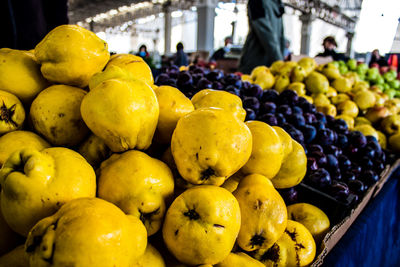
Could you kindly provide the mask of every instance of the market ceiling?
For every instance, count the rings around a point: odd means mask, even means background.
[[[215,0],[151,0],[147,1],[129,0],[69,0],[69,17],[71,23],[94,23],[102,28],[107,27],[114,27],[135,19],[148,16],[162,12],[167,5],[172,11],[180,9],[184,10],[200,4],[206,1],[217,1]],[[362,0],[325,0],[321,1],[315,0],[282,0],[286,5],[303,12],[308,12],[315,13],[316,17],[339,27],[350,30],[354,29],[355,23],[354,15],[356,17],[361,9]],[[222,2],[247,3],[247,0],[223,0]]]

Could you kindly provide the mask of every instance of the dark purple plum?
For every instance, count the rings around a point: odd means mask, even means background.
[[[367,185],[371,185],[375,183],[379,180],[379,176],[372,170],[366,170],[360,175],[360,179],[366,183]]]
[[[329,129],[322,129],[317,132],[317,135],[315,141],[319,144],[321,144],[325,146],[330,145],[334,143],[335,136],[333,131]]]
[[[301,127],[305,126],[305,122],[304,117],[300,114],[291,114],[293,115],[288,115],[288,121],[292,124],[297,128],[303,128]]]
[[[254,84],[255,85],[251,85],[248,89],[242,91],[245,96],[250,96],[260,98],[262,96],[263,92],[262,88],[258,85]]]
[[[339,155],[338,158],[339,162],[339,166],[341,170],[341,171],[345,171],[350,170],[352,165],[351,162],[347,156],[343,155]]]
[[[315,152],[319,152],[323,153],[324,151],[321,145],[317,144],[311,144],[307,146],[309,153]]]
[[[346,171],[342,173],[342,177],[344,181],[348,182],[356,179],[357,178],[355,174],[351,171]]]
[[[233,88],[226,91],[230,93],[231,93],[240,97],[241,96],[241,92],[240,89],[238,89],[234,87],[231,87]]]
[[[277,91],[273,90],[264,90],[262,95],[261,97],[261,101],[264,102],[272,102],[277,103],[279,95]]]
[[[155,84],[159,86],[161,85],[165,85],[169,83],[168,82],[170,78],[167,73],[163,73],[158,76],[157,77],[155,81]]]
[[[278,98],[279,103],[286,105],[293,106],[297,104],[298,100],[298,96],[296,92],[291,90],[283,90],[285,91],[281,92]]]
[[[256,118],[256,113],[254,112],[255,111],[249,108],[245,108],[246,112],[246,117],[245,119],[246,121],[251,120],[255,120]]]
[[[193,84],[193,80],[191,75],[190,73],[186,71],[183,71],[178,74],[177,81],[178,88],[184,88]]]
[[[307,101],[308,102],[300,102],[299,105],[302,109],[304,113],[310,113],[314,114],[316,111],[316,107],[312,104]]]
[[[317,159],[316,161],[316,159],[312,157],[308,157],[307,160],[307,170],[310,171],[314,171],[318,169]]]
[[[299,107],[297,106],[293,106],[292,109],[292,113],[295,114],[301,114],[302,115],[303,114],[303,110]]]
[[[298,130],[291,124],[287,123],[283,123],[281,126],[281,128],[283,128],[289,135],[291,130],[292,131]]]
[[[289,135],[295,140],[299,143],[303,145],[304,143],[304,138],[303,134],[300,130],[296,129],[291,129],[293,130],[288,131]]]
[[[346,122],[342,119],[336,119],[332,124],[332,129],[336,131],[337,133],[341,133],[343,134],[348,132],[348,127]]]
[[[278,122],[276,116],[272,114],[264,114],[260,116],[259,115],[258,120],[259,120],[266,123],[271,126],[277,126],[278,124]]]
[[[314,151],[309,153],[309,156],[315,158],[319,167],[323,167],[325,168],[327,166],[328,160],[325,154],[321,152],[317,151]]]
[[[217,81],[223,78],[223,72],[219,70],[214,70],[212,71],[211,71],[206,75],[204,76],[210,81]]]
[[[205,78],[201,78],[197,83],[197,85],[196,85],[198,90],[209,89],[213,88],[212,87],[212,82],[209,81],[209,80]]]
[[[375,161],[374,164],[374,170],[378,173],[380,173],[384,170],[385,166],[381,161]]]
[[[351,191],[352,192],[358,195],[360,195],[364,194],[367,188],[366,187],[363,182],[357,179],[350,181],[347,183],[349,188]]]
[[[312,124],[316,122],[317,120],[314,114],[306,112],[303,114],[306,124]]]
[[[333,170],[338,169],[339,163],[337,158],[332,154],[327,154],[326,157],[327,161],[326,168],[329,170]]]
[[[329,146],[325,146],[324,149],[325,153],[329,154],[333,154],[336,158],[337,157],[342,154],[342,150],[339,148],[333,145],[327,145]]]
[[[292,114],[292,110],[290,106],[288,105],[281,105],[277,107],[277,112],[282,114],[286,117]]]
[[[255,97],[245,97],[243,100],[243,107],[245,108],[249,108],[253,110],[257,113],[260,107],[260,103],[258,99]]]
[[[326,128],[325,123],[324,123],[320,121],[317,121],[311,124],[315,127],[315,129],[318,131]]]
[[[318,121],[319,121],[325,124],[326,122],[327,124],[327,121],[325,115],[321,112],[316,112],[315,115]]]
[[[331,178],[329,172],[323,168],[321,168],[315,171],[311,172],[307,178],[307,182],[316,187],[319,188],[323,189],[329,187],[332,181],[331,182]]]
[[[302,131],[304,136],[304,140],[306,144],[308,144],[312,142],[315,139],[317,131],[313,126],[309,125],[304,125],[304,127],[302,127]]]
[[[340,169],[333,169],[335,170],[330,170],[330,174],[332,179],[340,181],[341,179],[342,181],[342,175],[340,171]]]
[[[347,147],[348,143],[348,139],[346,135],[342,134],[338,134],[338,138],[337,139],[336,144],[339,148],[343,148],[342,149]]]
[[[278,189],[278,191],[281,196],[285,202],[286,205],[290,205],[296,203],[297,203],[298,199],[298,192],[295,187],[290,187],[292,188],[282,189]]]
[[[222,90],[224,89],[224,85],[221,83],[217,81],[214,81],[212,84],[212,88],[216,90]]]
[[[353,146],[360,148],[362,148],[367,145],[367,140],[365,136],[362,133],[358,131],[353,131],[348,134],[349,141]]]
[[[260,112],[267,114],[274,114],[276,110],[276,108],[277,108],[275,103],[271,102],[265,102],[261,104],[260,108]]]
[[[340,201],[345,201],[349,195],[350,192],[348,187],[345,183],[336,181],[338,182],[333,182],[331,186],[330,187],[330,194],[336,199]]]
[[[275,115],[277,119],[278,123],[278,124],[281,128],[283,124],[284,125],[286,123],[286,119],[284,115],[279,113],[276,113]]]
[[[329,125],[329,128],[335,120],[335,118],[334,117],[330,115],[326,115],[325,117],[328,125]]]

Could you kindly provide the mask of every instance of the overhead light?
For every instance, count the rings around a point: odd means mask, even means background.
[[[183,14],[183,12],[179,10],[177,11],[175,11],[171,12],[171,17],[176,18],[181,17]]]

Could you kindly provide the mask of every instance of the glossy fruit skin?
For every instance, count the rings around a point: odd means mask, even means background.
[[[228,256],[234,244],[240,228],[241,217],[239,204],[233,195],[225,189],[220,187],[208,185],[200,185],[187,190],[177,197],[168,209],[163,226],[163,239],[169,250],[179,261],[190,265],[211,264],[215,264],[221,261]]]
[[[218,108],[200,108],[186,115],[179,120],[172,137],[171,148],[172,154],[179,172],[184,179],[193,184],[211,184],[220,185],[230,176],[240,169],[248,160],[251,154],[252,146],[252,137],[251,132],[244,122],[239,120],[229,112]]]
[[[58,212],[51,216],[45,218],[38,222],[32,229],[29,234],[25,244],[25,250],[29,253],[30,266],[90,266],[129,266],[146,251],[147,239],[146,230],[140,220],[132,216],[126,215],[116,206],[106,201],[96,198],[79,198],[71,201],[62,206]]]
[[[26,236],[33,225],[43,218],[52,214],[56,211],[65,203],[73,199],[85,197],[94,197],[96,192],[96,177],[93,168],[87,163],[85,159],[76,152],[66,148],[58,147],[53,147],[40,151],[30,148],[14,152],[4,164],[0,172],[0,182],[2,187],[1,198],[2,212],[6,221],[13,230],[21,235]]]
[[[283,163],[282,162],[281,168],[276,176],[271,180],[275,188],[279,188],[279,189],[292,187],[300,183],[303,179],[306,173],[307,169],[307,158],[304,150],[302,146],[297,142],[293,139],[293,148],[292,152],[288,155]]]
[[[237,240],[239,246],[246,251],[253,251],[262,248],[269,248],[272,244],[276,242],[283,233],[286,227],[287,219],[287,213],[285,204],[282,198],[274,188],[270,180],[264,176],[257,174],[251,174],[241,180],[238,187],[233,193],[239,203],[242,218],[240,231]]]
[[[48,84],[40,72],[40,66],[33,55],[25,51],[15,50],[7,48],[0,48],[0,89],[8,92],[19,98],[24,104],[29,105],[40,91],[42,91]]]
[[[78,152],[87,160],[89,164],[93,166],[93,168],[97,169],[103,161],[107,159],[111,154],[110,150],[101,138],[93,134],[91,134],[88,138],[81,143],[78,149]]]
[[[202,90],[197,93],[193,96],[191,100],[195,109],[207,107],[215,107],[223,109],[230,112],[241,121],[244,121],[246,116],[246,112],[243,108],[241,99],[239,97],[227,92],[223,91],[219,91],[210,89],[205,89],[207,90]]]
[[[120,154],[114,154],[108,159],[102,163],[98,173],[98,197],[108,201],[114,204],[127,214],[135,216],[142,221],[145,226],[149,236],[154,234],[160,229],[165,212],[167,203],[171,200],[174,189],[174,180],[171,171],[167,165],[159,160],[150,157],[145,153],[135,150],[131,150]]]
[[[94,33],[76,25],[62,25],[55,28],[47,34],[44,38],[35,48],[35,56],[39,64],[41,64],[41,71],[44,77],[51,82],[75,86],[82,88],[87,86],[91,77],[96,73],[101,71],[107,63],[110,57],[107,43],[99,38]]]
[[[87,92],[79,88],[65,85],[53,85],[43,90],[35,99],[32,103],[30,110],[30,117],[36,131],[47,139],[53,146],[62,146],[71,147],[80,143],[88,135],[89,130],[83,121],[80,112],[80,108],[82,100]]]
[[[281,267],[286,266],[307,266],[314,260],[316,253],[316,244],[311,234],[304,225],[298,222],[290,220],[288,220],[287,228],[284,233],[276,243],[270,249],[263,249],[256,251],[254,257],[262,262],[266,266],[274,267],[275,266]]]
[[[128,80],[111,79],[103,82],[86,94],[81,103],[81,113],[84,121],[92,132],[104,140],[105,144],[114,152],[122,152],[131,149],[147,149],[150,145],[157,125],[159,114],[159,108],[156,95],[150,86],[139,80]]]
[[[25,118],[25,110],[20,100],[13,94],[6,91],[0,90],[0,135],[13,131],[17,130],[22,128]]]
[[[241,252],[233,253],[231,252],[223,261],[215,265],[215,267],[231,267],[233,266],[238,267],[265,267],[262,263],[255,259],[245,253]]]
[[[284,154],[283,148],[280,137],[272,127],[265,123],[258,121],[247,121],[246,124],[250,130],[252,134],[252,144],[253,144],[251,156],[245,165],[241,169],[244,174],[248,174],[255,173],[263,175],[270,179],[274,177],[278,172],[281,167]]]
[[[315,206],[307,203],[297,203],[287,207],[288,213],[288,219],[299,222],[305,226],[309,230],[317,244],[321,242],[325,235],[329,230],[330,226],[330,222],[328,217],[322,210]]]
[[[159,116],[156,130],[154,138],[156,142],[163,144],[169,144],[171,141],[172,135],[178,121],[181,117],[193,111],[194,107],[191,101],[182,93],[177,89],[173,87],[169,86],[160,86],[154,90],[156,94],[159,106]]]
[[[13,131],[4,135],[0,137],[0,165],[1,167],[4,163],[13,152],[27,148],[32,148],[40,151],[51,146],[44,139],[32,132],[27,131],[17,130],[18,131]]]

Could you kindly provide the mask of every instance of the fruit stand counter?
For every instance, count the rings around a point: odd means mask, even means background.
[[[388,179],[377,195],[370,200],[363,211],[351,225],[340,240],[325,257],[322,257],[322,266],[396,266],[400,261],[400,223],[400,213],[399,209],[400,201],[400,171],[399,160],[388,173]],[[314,264],[318,267],[318,258]]]

